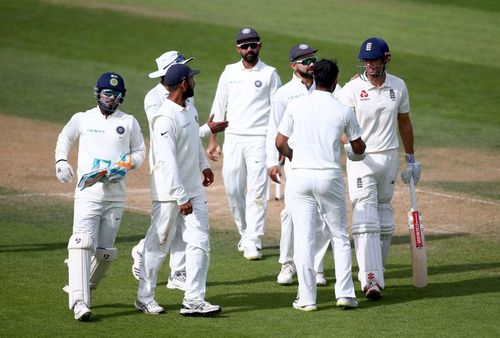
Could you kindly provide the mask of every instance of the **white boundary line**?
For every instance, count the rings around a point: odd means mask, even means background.
[[[473,202],[485,204],[500,206],[500,203],[496,202],[478,199],[465,197],[440,193],[429,191],[418,189],[416,189],[417,192],[427,194],[453,199],[457,199],[462,200]]]

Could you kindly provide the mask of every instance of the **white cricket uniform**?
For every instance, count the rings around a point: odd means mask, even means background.
[[[399,144],[397,132],[398,124],[397,119],[398,113],[408,113],[410,108],[408,91],[404,81],[397,77],[386,73],[385,83],[379,88],[375,87],[363,76],[357,77],[346,84],[342,91],[340,99],[344,104],[354,108],[356,116],[363,131],[362,138],[366,144],[366,159],[358,162],[347,160],[347,171],[349,192],[353,210],[352,231],[354,239],[359,269],[358,277],[363,290],[373,278],[382,289],[385,285],[383,273],[383,265],[389,249],[390,239],[394,231],[393,211],[391,203],[398,171],[398,150]]]
[[[74,142],[79,139],[77,183],[83,175],[92,171],[95,158],[112,163],[120,159],[122,153],[130,154],[134,168],[138,167],[143,163],[145,155],[145,148],[143,136],[138,122],[133,116],[117,110],[107,118],[101,111],[98,106],[85,112],[76,113],[65,126],[58,137],[55,153],[56,161],[62,159],[68,159],[69,153]],[[90,252],[94,254],[97,248],[113,248],[122,217],[125,202],[126,176],[117,183],[107,184],[99,182],[90,187],[83,190],[75,188],[73,234],[85,234],[89,236],[91,245]],[[87,289],[86,294],[88,294],[90,271],[81,271],[83,263],[69,261],[70,295],[70,309],[77,302],[81,300],[89,303],[89,299],[84,299],[82,288]],[[73,273],[83,280],[83,284],[76,286],[71,283],[74,278]]]
[[[226,114],[229,125],[225,131],[225,136],[223,148],[224,157],[223,168],[223,179],[230,209],[241,237],[241,245],[261,248],[261,237],[264,233],[267,204],[266,192],[268,183],[266,163],[266,137],[271,104],[271,99],[281,84],[276,69],[259,60],[253,68],[247,70],[241,61],[226,66],[219,80],[211,111],[214,116],[214,121],[223,121]]]
[[[151,169],[152,173],[151,188],[153,202],[152,215],[152,223],[146,235],[143,254],[143,273],[140,277],[137,299],[141,302],[148,303],[154,299],[158,271],[169,249],[178,227],[180,227],[183,239],[186,244],[186,289],[184,298],[189,300],[198,299],[204,299],[209,255],[209,238],[208,209],[200,172],[209,167],[199,135],[198,113],[194,105],[187,103],[186,107],[180,106],[170,100],[166,100],[151,119],[152,133]],[[193,206],[193,212],[186,216],[180,215],[178,206],[187,202],[190,199]]]
[[[299,77],[293,73],[292,79],[287,83],[278,89],[272,100],[271,112],[269,122],[266,140],[267,166],[270,167],[279,165],[278,160],[279,154],[275,145],[276,136],[278,135],[277,129],[285,111],[289,103],[308,94],[315,90],[315,83],[308,89]],[[284,201],[285,205],[280,215],[281,225],[280,252],[279,263],[284,264],[293,261],[293,226],[289,202],[290,198],[289,194],[290,190],[291,180],[289,180],[290,168],[290,162],[286,158],[284,168],[287,181],[285,186]],[[319,229],[317,236],[314,265],[316,271],[323,272],[323,258],[328,248],[330,241],[329,236],[324,233],[323,229]],[[335,95],[340,92],[341,87],[338,84],[333,94]],[[293,140],[289,140],[291,148]]]
[[[152,168],[151,162],[152,136],[153,135],[152,131],[151,120],[152,118],[163,103],[167,100],[169,92],[162,83],[159,83],[147,93],[144,100],[144,108],[149,124],[150,144],[149,153],[150,151],[150,168]],[[186,245],[182,239],[182,235],[179,231],[172,241],[169,264],[171,272],[178,271],[185,271],[185,251]],[[208,124],[205,124],[199,128],[199,137],[205,137],[212,134]],[[194,98],[190,98],[189,101],[194,105]],[[142,248],[137,249],[142,252]]]
[[[351,268],[351,250],[347,222],[344,184],[340,162],[341,135],[344,131],[350,141],[361,137],[361,131],[355,117],[353,110],[340,103],[328,92],[316,90],[310,94],[290,104],[278,129],[282,135],[294,138],[293,159],[291,163],[292,195],[292,216],[294,227],[294,237],[302,239],[294,242],[294,261],[297,268],[299,305],[316,304],[316,284],[313,258],[313,250],[315,246],[317,228],[322,226],[315,220],[318,210],[327,227],[333,243],[336,282],[335,287],[335,297],[355,297]]]

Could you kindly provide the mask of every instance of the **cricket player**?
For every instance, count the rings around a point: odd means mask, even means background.
[[[94,108],[74,115],[59,134],[55,151],[56,175],[59,181],[63,183],[71,182],[75,174],[68,160],[69,152],[75,141],[79,139],[77,182],[86,174],[100,168],[107,169],[107,174],[102,180],[82,190],[77,187],[75,191],[73,231],[68,244],[68,259],[69,283],[67,289],[69,296],[69,308],[74,311],[74,318],[80,321],[88,321],[91,317],[91,290],[95,289],[111,263],[117,257],[117,249],[113,246],[120,224],[125,204],[126,173],[130,170],[138,167],[144,162],[145,146],[139,124],[133,116],[118,110],[118,106],[123,102],[126,92],[123,78],[117,73],[109,72],[103,74],[98,78],[93,91],[98,105]]]
[[[368,299],[379,299],[382,295],[381,291],[384,287],[384,266],[389,250],[392,235],[395,228],[391,203],[398,171],[398,149],[399,145],[397,128],[401,137],[406,155],[407,166],[402,173],[403,182],[408,183],[412,175],[416,184],[420,177],[420,164],[415,158],[413,143],[413,129],[409,114],[410,108],[408,91],[404,80],[386,72],[392,55],[387,44],[382,38],[373,37],[366,40],[361,44],[358,56],[360,63],[361,74],[346,84],[343,89],[340,98],[343,103],[354,108],[358,120],[363,131],[362,137],[366,144],[366,159],[361,162],[347,161],[347,171],[349,191],[352,207],[352,231],[359,270],[358,277],[363,291]]]
[[[340,159],[340,149],[342,134],[346,134],[352,148],[349,156],[355,160],[363,160],[365,145],[361,137],[361,130],[358,124],[353,110],[337,101],[331,94],[335,88],[339,70],[335,62],[323,59],[316,63],[314,69],[314,79],[317,87],[312,93],[289,104],[278,129],[276,145],[280,153],[291,160],[291,197],[293,228],[295,240],[293,259],[296,265],[299,284],[297,297],[293,304],[294,308],[303,311],[316,311],[316,286],[314,266],[314,251],[316,244],[316,233],[322,224],[316,220],[318,211],[326,225],[333,244],[336,282],[335,289],[336,305],[341,308],[355,308],[359,305],[356,299],[351,269],[351,251],[347,221],[344,184]],[[295,148],[290,148],[288,141],[293,134]]]
[[[181,233],[186,246],[186,284],[180,314],[186,316],[211,316],[221,312],[220,306],[211,304],[205,300],[206,280],[209,261],[209,234],[208,211],[204,187],[213,184],[214,175],[208,164],[199,135],[198,112],[188,98],[193,97],[195,84],[193,76],[200,71],[190,69],[186,64],[174,64],[168,68],[164,80],[169,93],[166,100],[156,112],[150,121],[152,142],[151,161],[152,174],[151,187],[153,203],[152,210],[152,221],[145,238],[143,253],[143,261],[135,307],[146,314],[157,314],[165,311],[154,299],[158,272],[168,252],[177,231]],[[204,175],[202,182],[200,172]]]
[[[156,112],[167,99],[169,93],[164,78],[166,72],[171,65],[176,64],[185,64],[194,59],[193,57],[187,58],[181,53],[177,51],[169,51],[159,56],[156,60],[158,70],[149,74],[149,78],[160,78],[160,82],[146,94],[144,101],[144,109],[148,119],[150,135],[153,135],[152,130],[151,122]],[[166,286],[171,289],[177,289],[185,291],[186,272],[185,269],[185,244],[182,239],[181,233],[178,232],[173,240],[170,251],[170,259],[169,264],[170,268],[170,272]],[[213,122],[213,116],[211,116],[208,122],[199,128],[199,137],[205,137],[211,134],[224,131],[228,124],[228,121],[217,122]],[[139,243],[132,248],[132,256],[134,260],[132,271],[134,277],[138,280],[141,269],[142,259],[142,254],[144,246],[144,239],[141,239]],[[152,136],[150,139],[150,160],[151,162],[152,141]],[[188,98],[187,100],[194,102],[194,98]],[[152,170],[152,165],[150,161],[150,170]]]
[[[277,278],[278,283],[284,285],[291,284],[296,270],[293,260],[293,225],[291,215],[291,208],[288,202],[291,182],[289,178],[290,172],[290,161],[284,157],[280,157],[275,145],[278,126],[289,103],[314,91],[315,85],[313,78],[313,71],[314,65],[317,60],[316,54],[317,50],[304,43],[300,43],[292,47],[289,53],[290,66],[293,71],[291,80],[277,90],[272,99],[271,110],[268,127],[266,141],[267,164],[269,177],[275,182],[280,183],[281,170],[283,166],[287,180],[285,187],[285,206],[280,215],[281,221],[280,255],[279,262],[282,266]],[[324,233],[323,229],[319,229],[318,234],[315,260],[316,282],[318,286],[325,286],[327,281],[323,271],[323,258],[330,242],[329,236]],[[337,84],[334,92],[334,96],[340,92],[341,87]],[[293,147],[291,140],[289,144]],[[317,221],[321,222],[319,216]]]
[[[219,80],[211,111],[214,116],[214,121],[225,121],[226,113],[229,125],[225,132],[224,146],[223,179],[229,206],[241,238],[238,244],[238,250],[243,252],[244,257],[249,260],[258,260],[262,258],[261,250],[262,246],[261,239],[264,233],[267,204],[266,194],[268,185],[266,161],[266,138],[269,116],[271,108],[271,99],[281,84],[280,79],[275,68],[267,65],[258,58],[262,43],[259,35],[253,28],[245,27],[238,32],[236,38],[236,48],[242,59],[235,63],[226,66]],[[215,161],[220,157],[220,150],[215,135],[210,135],[207,151],[210,158]]]

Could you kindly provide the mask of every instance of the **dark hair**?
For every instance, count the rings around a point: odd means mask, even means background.
[[[322,87],[327,87],[325,88],[331,87],[334,82],[337,78],[339,71],[336,61],[324,59],[322,59],[316,63],[315,62],[314,69],[314,79],[317,86]]]

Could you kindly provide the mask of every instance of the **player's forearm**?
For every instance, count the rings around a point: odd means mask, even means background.
[[[279,132],[276,138],[276,147],[280,153],[282,155],[286,157],[291,161],[293,156],[293,150],[289,147],[288,142],[288,137],[287,137],[280,133]]]
[[[414,154],[414,140],[413,129],[411,121],[408,114],[399,114],[398,119],[398,125],[399,131],[404,148],[407,154]]]

